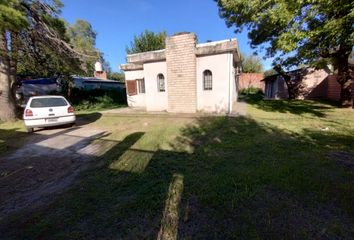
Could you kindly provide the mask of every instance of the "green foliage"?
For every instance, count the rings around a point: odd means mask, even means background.
[[[67,35],[71,44],[73,45],[74,49],[92,57],[85,59],[84,64],[84,68],[85,74],[89,76],[93,75],[94,67],[94,63],[100,60],[103,66],[106,71],[110,71],[110,67],[108,62],[104,59],[103,55],[96,47],[96,42],[97,32],[95,31],[90,23],[84,20],[79,19],[72,25],[67,24]]]
[[[17,68],[17,74],[22,76],[45,77],[50,77],[62,75],[82,74],[83,72],[80,61],[77,59],[68,57],[59,53],[54,49],[44,43],[39,41],[33,42],[30,40],[23,39],[21,50],[19,53]]]
[[[245,27],[249,30],[249,36],[252,46],[257,46],[264,43],[269,57],[279,53],[292,55],[282,63],[289,65],[297,65],[301,63],[310,63],[315,61],[321,57],[336,57],[336,52],[341,52],[341,54],[349,52],[354,44],[354,38],[352,25],[354,21],[353,8],[353,1],[349,0],[339,0],[334,3],[332,0],[311,1],[295,0],[291,1],[279,0],[270,1],[248,0],[217,0],[221,17],[225,18],[228,27],[235,26],[238,33]],[[282,61],[280,57],[277,61]]]
[[[242,89],[240,90],[239,95],[239,100],[248,102],[251,101],[260,101],[264,99],[264,94],[262,90],[263,89],[252,87],[248,87],[250,88]]]
[[[258,94],[263,94],[263,93],[262,89],[254,87],[248,87],[250,88],[241,89],[239,93],[242,95]]]
[[[117,72],[109,72],[107,76],[107,78],[111,80],[115,80],[121,82],[125,82],[125,75],[123,73]]]
[[[87,57],[79,61],[79,58],[73,58],[64,54],[57,49],[53,49],[50,45],[37,39],[32,39],[29,35],[35,31],[31,30],[29,33],[25,32],[20,35],[22,45],[19,54],[19,60],[17,70],[17,74],[25,76],[32,76],[49,77],[61,75],[85,75],[92,76],[95,62],[100,59],[105,64],[105,69],[109,69],[109,64],[104,60],[103,55],[99,50],[95,48],[96,37],[97,35],[89,22],[82,20],[77,20],[75,24],[71,25],[58,18],[54,18],[49,16],[45,16],[46,23],[53,28],[64,41],[69,42],[76,51],[91,57]]]
[[[264,77],[267,77],[278,74],[278,72],[277,71],[273,69],[268,69],[270,70],[266,70],[264,73]]]
[[[263,71],[263,66],[262,61],[258,56],[254,55],[248,55],[242,54],[241,56],[242,68],[242,72],[247,73],[262,73]]]
[[[28,26],[28,21],[21,8],[21,1],[19,0],[0,0],[0,31],[8,30],[17,31],[18,31]]]
[[[297,66],[301,64],[317,67],[323,67],[326,63],[323,59],[333,64],[338,73],[338,82],[341,86],[341,103],[343,107],[349,107],[353,106],[354,102],[351,85],[353,82],[353,77],[349,68],[349,56],[352,51],[354,40],[353,28],[354,16],[353,12],[354,4],[352,0],[339,0],[335,1],[329,0],[291,0],[293,1],[281,0],[263,1],[257,0],[216,0],[220,10],[220,16],[226,20],[227,26],[236,26],[236,32],[240,32],[244,27],[249,31],[248,35],[252,47],[262,45],[266,49],[268,57],[276,57],[274,61],[274,65],[280,65],[284,67]]]
[[[73,88],[71,91],[70,97],[68,97],[70,102],[74,105],[76,110],[80,111],[81,110],[98,110],[117,107],[121,106],[126,105],[126,94],[124,90],[112,89],[100,89],[84,90],[76,88]]]
[[[81,63],[78,57],[68,53],[63,47],[61,43],[70,42],[66,34],[66,29],[65,22],[58,16],[63,5],[60,0],[52,0],[45,3],[38,1],[28,1],[24,0],[20,1],[12,0],[10,1],[0,1],[0,30],[4,32],[8,36],[7,40],[8,48],[5,50],[7,55],[11,58],[11,64],[15,67],[17,75],[28,76],[33,76],[50,77],[60,75],[80,74],[82,67]]]
[[[87,52],[96,52],[95,46],[97,33],[93,30],[92,25],[88,22],[84,20],[79,19],[72,25],[67,27],[67,34],[70,40],[74,47],[80,50]]]
[[[126,47],[126,50],[127,54],[130,54],[143,52],[157,50],[164,49],[165,47],[165,41],[167,34],[166,32],[162,32],[156,33],[146,30],[138,36],[134,36],[134,38],[132,42],[130,47]]]

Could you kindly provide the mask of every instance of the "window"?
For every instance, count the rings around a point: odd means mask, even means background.
[[[60,98],[51,97],[49,98],[37,98],[32,100],[30,104],[30,107],[33,108],[52,107],[57,107],[66,106],[68,105],[64,98]]]
[[[145,93],[145,83],[144,79],[139,79],[137,80],[138,82],[138,87],[139,93]]]
[[[212,90],[212,72],[209,70],[205,70],[203,73],[203,89],[206,90]]]
[[[163,74],[158,74],[157,79],[157,84],[158,92],[165,92],[165,79]]]

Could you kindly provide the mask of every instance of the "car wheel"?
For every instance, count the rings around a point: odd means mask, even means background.
[[[26,128],[27,132],[29,133],[33,133],[34,129],[35,128]]]

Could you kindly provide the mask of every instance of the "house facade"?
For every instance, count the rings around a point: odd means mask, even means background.
[[[231,113],[234,103],[237,99],[237,93],[236,70],[240,63],[240,55],[237,40],[233,39],[215,42],[210,42],[202,44],[197,44],[197,36],[193,33],[180,33],[166,38],[166,49],[161,50],[128,55],[127,58],[127,63],[120,66],[125,74],[128,105],[131,107],[137,107],[146,109],[146,111],[165,111],[173,113],[193,113],[200,112]]]
[[[287,73],[293,82],[297,82],[298,96],[299,99],[328,99],[328,91],[332,91],[332,88],[328,88],[328,81],[332,79],[329,74],[329,71],[322,69],[317,70],[312,68],[303,68],[288,72]],[[269,99],[284,99],[288,98],[288,92],[286,83],[282,76],[278,74],[264,78],[265,86],[265,97]]]

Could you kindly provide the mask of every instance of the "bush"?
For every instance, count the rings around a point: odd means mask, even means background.
[[[246,89],[241,89],[239,92],[239,100],[242,100],[248,102],[255,102],[260,101],[264,99],[264,95],[263,91],[260,88],[250,87]]]
[[[248,87],[250,88],[241,89],[240,91],[240,95],[248,95],[252,94],[250,95],[259,94],[263,94],[263,93],[262,89],[254,87]]]
[[[76,88],[72,88],[71,91],[70,97],[68,97],[69,101],[74,105],[77,110],[94,109],[108,108],[112,107],[116,107],[120,105],[126,105],[127,103],[126,94],[124,89],[99,89],[85,90]]]

